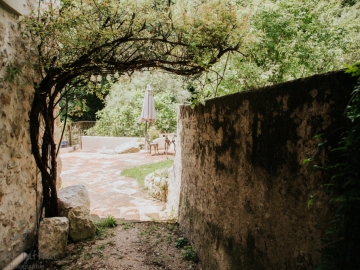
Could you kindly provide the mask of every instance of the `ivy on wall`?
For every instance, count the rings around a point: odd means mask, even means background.
[[[325,185],[333,195],[330,203],[335,206],[335,218],[331,223],[325,234],[324,246],[322,253],[324,261],[322,266],[316,269],[321,270],[360,269],[360,166],[360,77],[355,88],[350,101],[344,112],[348,125],[345,132],[342,133],[338,143],[338,147],[331,150],[337,157],[335,162],[324,168],[332,174],[331,181]],[[355,76],[360,76],[360,68],[360,63],[347,66],[347,72]]]

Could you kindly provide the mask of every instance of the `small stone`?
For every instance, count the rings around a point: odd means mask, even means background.
[[[49,260],[59,259],[65,256],[68,236],[69,226],[69,220],[65,217],[55,217],[51,218],[45,218],[41,221],[39,229],[38,242],[39,254],[39,258]]]
[[[67,265],[70,261],[66,260],[59,260],[54,263],[58,266],[63,266]]]

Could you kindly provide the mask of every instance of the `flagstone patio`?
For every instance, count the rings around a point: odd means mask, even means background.
[[[83,184],[88,190],[91,202],[90,210],[92,215],[102,218],[110,215],[116,218],[131,221],[138,221],[163,220],[167,218],[165,211],[165,203],[155,199],[142,190],[135,179],[119,175],[121,171],[126,168],[159,161],[169,158],[173,158],[173,155],[166,156],[165,154],[153,155],[147,153],[115,154],[117,155],[102,154],[95,151],[79,151],[61,154],[62,164],[62,171],[61,176],[64,187],[79,184]]]

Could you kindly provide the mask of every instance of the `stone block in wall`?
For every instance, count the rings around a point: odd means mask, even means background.
[[[69,220],[65,217],[55,217],[51,218],[46,218],[41,221],[39,229],[38,242],[39,254],[39,258],[44,259],[50,260],[59,259],[65,256],[66,252],[67,243],[69,228]]]

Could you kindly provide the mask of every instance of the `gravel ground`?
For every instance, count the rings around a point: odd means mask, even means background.
[[[104,231],[101,236],[91,240],[68,244],[66,257],[61,260],[35,261],[31,261],[27,266],[23,266],[21,269],[116,269],[126,270],[130,269],[135,270],[158,270],[162,269],[173,270],[191,270],[200,269],[197,263],[198,259],[195,252],[183,237],[177,223],[148,222],[129,223],[120,223],[116,228],[109,228]]]

